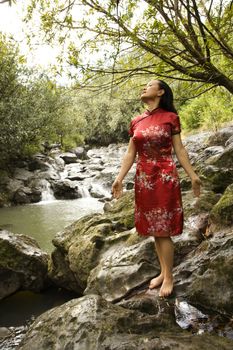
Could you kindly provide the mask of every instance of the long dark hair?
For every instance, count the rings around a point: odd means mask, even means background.
[[[170,111],[176,113],[178,112],[174,106],[173,99],[173,93],[171,89],[168,84],[161,80],[157,80],[159,84],[160,88],[164,90],[164,94],[162,95],[160,99],[159,106],[160,107],[168,111]]]

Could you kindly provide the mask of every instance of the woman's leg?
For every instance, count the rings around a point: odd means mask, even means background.
[[[174,256],[174,245],[172,239],[169,237],[159,237],[158,240],[159,240],[160,254],[161,254],[164,265],[163,266],[164,277],[162,285],[160,291],[159,295],[165,297],[171,294],[173,289],[173,273],[172,275]]]
[[[164,277],[164,264],[162,255],[160,247],[160,243],[158,239],[155,236],[155,247],[159,261],[161,270],[160,274],[156,277],[151,280],[149,286],[150,290],[151,289],[158,287],[162,284]]]
[[[156,237],[155,240],[156,249],[160,263],[161,267],[161,272],[159,276],[151,280],[151,284],[150,282],[149,288],[155,288],[162,284],[159,295],[162,296],[166,296],[170,295],[173,289],[173,277],[172,273],[174,256],[174,247],[173,242],[170,237]]]

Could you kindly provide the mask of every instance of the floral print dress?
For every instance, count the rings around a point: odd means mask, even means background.
[[[146,236],[165,237],[178,235],[182,233],[183,225],[183,215],[180,185],[175,163],[172,157],[172,135],[179,133],[181,131],[179,118],[177,114],[163,110],[162,108],[158,108],[150,112],[147,109],[143,114],[136,117],[130,122],[129,135],[132,137],[137,149],[137,161],[135,179],[135,224],[138,234]]]

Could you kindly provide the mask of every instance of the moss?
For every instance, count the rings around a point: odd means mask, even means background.
[[[224,192],[224,191],[233,181],[233,169],[231,168],[222,167],[218,168],[214,166],[210,165],[201,170],[200,173],[206,177],[206,182],[211,184],[211,188],[216,192]]]
[[[215,193],[211,191],[207,191],[203,192],[201,196],[198,199],[193,197],[193,193],[194,192],[190,191],[183,194],[183,206],[185,214],[187,217],[192,215],[196,215],[203,212],[209,212],[216,203],[218,202],[219,196]]]
[[[221,198],[213,208],[210,214],[210,218],[211,222],[220,226],[229,226],[233,224],[233,184],[229,185],[231,186],[228,186]]]
[[[127,240],[126,243],[127,246],[133,245],[138,243],[142,241],[143,239],[144,241],[144,237],[140,236],[137,232],[135,232],[131,234]]]
[[[8,193],[4,191],[0,193],[0,209],[1,207],[10,206],[10,198]]]
[[[113,205],[112,208],[109,209],[109,213],[119,213],[125,211],[132,210],[134,207],[134,192],[133,190],[125,192]]]

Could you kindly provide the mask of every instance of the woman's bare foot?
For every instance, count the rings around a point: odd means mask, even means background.
[[[159,287],[163,282],[164,277],[163,276],[161,273],[160,275],[154,278],[150,281],[149,288],[151,289]]]
[[[173,278],[166,278],[165,280],[164,278],[162,285],[160,289],[159,296],[163,297],[167,297],[168,296],[172,293],[173,289]]]

